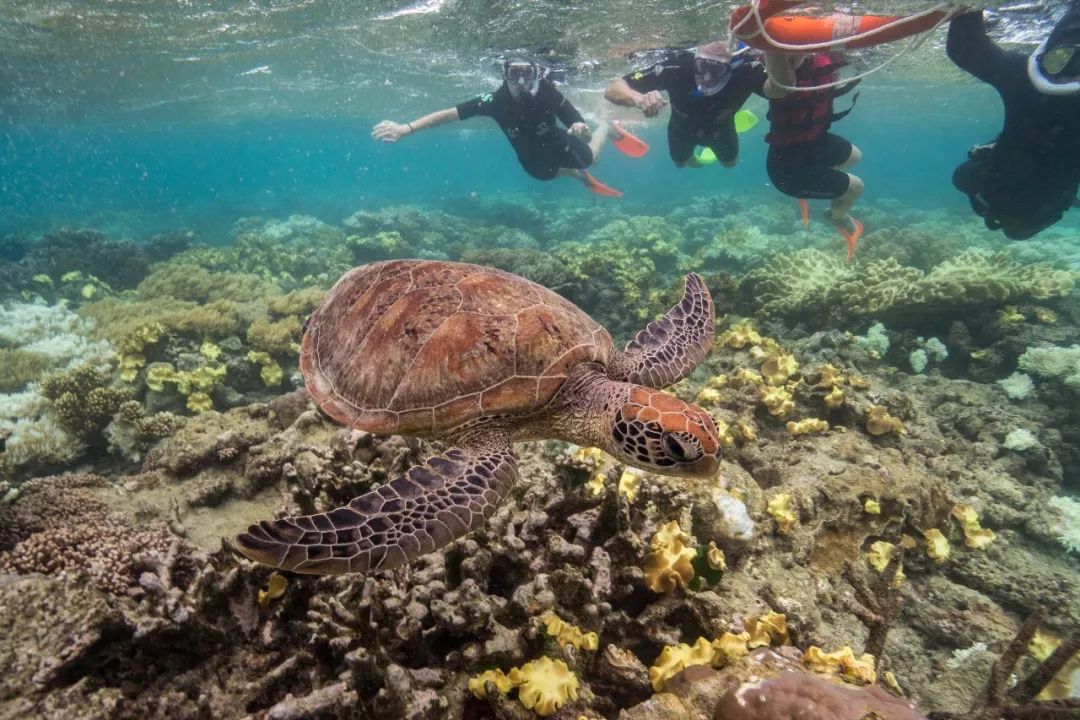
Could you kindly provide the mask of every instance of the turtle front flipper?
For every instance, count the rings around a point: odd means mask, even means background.
[[[689,376],[708,353],[715,334],[715,322],[714,309],[710,294],[702,278],[694,272],[686,275],[684,294],[680,302],[672,307],[660,320],[651,322],[628,343],[623,352],[615,355],[610,366],[610,372],[613,377],[654,388],[663,388]]]
[[[507,496],[518,475],[516,459],[506,432],[489,432],[474,436],[460,448],[454,448],[411,468],[402,476],[350,501],[347,505],[324,513],[258,522],[236,537],[241,552],[254,561],[296,573],[324,575],[394,569],[445,546],[482,524]]]

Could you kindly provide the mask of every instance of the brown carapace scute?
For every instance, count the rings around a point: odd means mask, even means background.
[[[660,474],[708,477],[718,470],[719,446],[715,424],[707,412],[658,390],[688,376],[706,355],[714,337],[714,308],[706,286],[697,274],[686,275],[683,299],[636,335],[622,351],[616,349],[608,332],[574,304],[536,283],[495,268],[443,261],[395,260],[360,266],[343,275],[310,317],[302,342],[300,364],[308,391],[325,413],[342,425],[380,434],[402,434],[443,440],[451,448],[337,508],[313,515],[258,522],[236,538],[240,551],[251,559],[287,571],[317,575],[392,569],[443,547],[486,522],[519,479],[513,442],[554,438],[603,449],[622,462]]]

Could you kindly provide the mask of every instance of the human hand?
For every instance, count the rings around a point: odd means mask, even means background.
[[[656,117],[667,103],[666,102],[659,91],[651,91],[637,98],[635,105],[642,110],[645,117]]]
[[[412,131],[407,124],[401,124],[388,120],[384,120],[375,125],[372,130],[371,135],[372,139],[390,143],[396,142],[403,137],[409,135]]]
[[[570,134],[586,142],[588,142],[591,138],[592,133],[586,124],[582,122],[577,122],[570,126],[569,131]]]

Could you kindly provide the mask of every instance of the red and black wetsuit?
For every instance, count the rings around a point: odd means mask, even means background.
[[[740,63],[732,69],[732,74],[726,85],[716,94],[709,96],[698,96],[694,70],[694,53],[689,50],[671,51],[650,67],[626,75],[622,77],[633,90],[643,93],[663,90],[668,93],[671,111],[668,127],[669,152],[673,161],[678,165],[688,163],[697,145],[711,148],[719,161],[730,164],[737,159],[739,146],[733,117],[753,93],[761,95],[767,77],[762,63],[756,56]]]
[[[1059,221],[1075,201],[1080,183],[1080,94],[1065,96],[1044,95],[1035,89],[1027,74],[1027,55],[1002,50],[987,36],[981,12],[971,12],[951,20],[947,44],[948,55],[958,66],[996,89],[1004,103],[1004,127],[992,145],[973,149],[969,160],[957,167],[953,177],[954,185],[968,196],[973,209],[990,229],[1001,229],[1009,239],[1026,239]]]
[[[541,79],[537,95],[520,102],[512,97],[505,83],[494,92],[471,99],[456,106],[461,121],[476,116],[492,117],[498,124],[515,150],[522,167],[533,177],[543,180],[554,179],[561,168],[582,169],[589,167],[593,161],[593,155],[587,144],[557,125],[556,117],[567,127],[584,120],[576,108],[547,79]]]
[[[833,122],[845,116],[850,110],[834,113],[834,99],[852,90],[857,81],[837,87],[791,93],[783,98],[770,100],[770,131],[766,137],[770,147],[767,159],[767,169],[770,179],[778,190],[793,197],[812,199],[835,199],[847,192],[850,182],[848,174],[835,168],[848,160],[852,152],[852,143],[828,131]],[[795,71],[796,87],[817,87],[837,81],[839,69],[846,64],[837,53],[821,52],[808,56]]]

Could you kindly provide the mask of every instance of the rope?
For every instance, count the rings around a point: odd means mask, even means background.
[[[791,45],[779,42],[769,35],[760,13],[760,0],[750,0],[750,11],[730,32],[729,37],[734,37],[739,29],[752,17],[756,20],[759,30],[749,37],[763,36],[764,40],[777,49],[793,52],[803,52],[841,47],[853,41],[874,36],[896,27],[940,12],[943,16],[927,31],[914,37],[906,47],[877,66],[852,77],[821,85],[809,86],[789,86],[770,78],[771,82],[778,87],[791,92],[809,92],[838,87],[863,79],[883,69],[905,55],[921,47],[935,30],[949,19],[949,11],[958,6],[952,2],[941,2],[931,8],[912,15],[903,17],[874,29],[840,39],[805,45]]]

